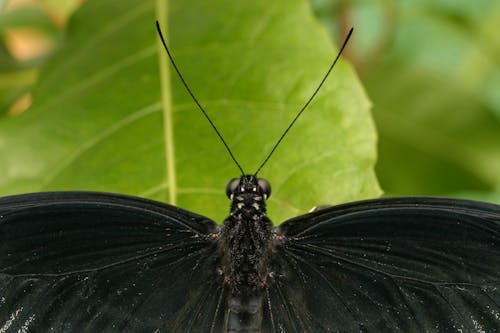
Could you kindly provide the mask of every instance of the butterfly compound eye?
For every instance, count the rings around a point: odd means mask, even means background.
[[[266,180],[261,178],[258,179],[258,184],[263,194],[265,199],[269,198],[271,193],[271,187],[270,183]]]
[[[240,180],[239,178],[234,178],[230,180],[226,186],[226,193],[227,197],[231,199],[231,195],[232,195],[239,184]]]

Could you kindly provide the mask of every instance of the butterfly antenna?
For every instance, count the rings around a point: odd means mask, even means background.
[[[328,70],[319,84],[311,96],[300,110],[286,129],[278,140],[262,163],[258,168],[254,175],[254,176],[258,176],[257,175],[273,154],[282,141],[294,124],[309,105],[315,97],[322,86],[326,80],[340,57],[350,38],[354,28],[351,28],[348,33],[337,55]]]
[[[232,159],[240,171],[241,175],[245,175],[244,171],[236,159],[231,150],[219,131],[214,124],[191,90],[187,83],[183,77],[174,60],[171,54],[161,31],[160,25],[158,21],[156,21],[156,25],[160,38],[169,58],[170,61],[178,76],[189,94],[210,124],[222,142],[229,154]]]

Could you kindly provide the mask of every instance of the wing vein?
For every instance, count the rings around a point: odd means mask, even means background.
[[[332,252],[317,246],[309,244],[301,244],[295,243],[294,246],[299,252],[301,251],[323,255],[337,260],[343,262],[386,276],[393,279],[400,280],[405,280],[418,282],[436,286],[470,286],[474,287],[495,286],[499,285],[499,283],[491,283],[479,284],[463,282],[445,282],[436,280],[424,279],[410,277],[389,273],[382,270],[371,267],[338,255],[333,254]]]
[[[156,251],[154,251],[143,254],[119,261],[114,262],[103,266],[86,269],[65,272],[59,273],[37,273],[13,274],[3,273],[9,275],[15,277],[60,277],[68,276],[76,274],[97,272],[121,265],[163,253],[171,250],[177,248],[182,248],[186,246],[181,244],[182,245],[173,246],[163,249]],[[197,251],[191,252],[185,256],[179,257],[177,260],[169,262],[169,265],[173,265],[179,262],[184,260],[188,257],[191,257],[199,254],[206,250],[205,248],[202,248]]]

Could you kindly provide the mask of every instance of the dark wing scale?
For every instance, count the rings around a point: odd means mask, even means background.
[[[347,283],[350,288],[354,289],[356,287],[351,285],[352,274],[358,274],[354,271],[348,272],[344,271],[342,276],[332,277],[322,272],[322,268],[310,263],[311,259],[318,262],[316,255],[311,258],[300,253],[296,254],[291,252],[278,251],[279,260],[273,265],[273,278],[269,280],[268,285],[269,292],[268,303],[271,308],[270,317],[275,326],[275,331],[269,328],[264,332],[325,332],[332,331],[359,332],[362,328],[358,323],[359,312],[346,296],[352,295],[352,290],[339,290],[334,287],[342,283]],[[333,327],[337,327],[336,331]]]
[[[340,332],[500,332],[500,206],[470,201],[429,198],[395,198],[368,201],[334,207],[289,220],[278,228],[278,244],[274,258],[272,277],[268,281],[270,307],[266,311],[268,321],[272,317],[275,332],[280,332],[280,327],[290,326],[284,331]]]
[[[218,280],[207,283],[194,294],[183,307],[182,311],[177,314],[177,320],[169,324],[166,328],[165,332],[206,332],[215,333],[224,332],[225,322],[227,311],[226,301],[228,295],[228,291],[225,285]]]
[[[303,273],[293,258],[281,258],[278,269],[274,270],[280,273],[269,279],[264,296],[264,309],[263,332],[322,332],[321,324],[313,319],[307,308],[302,290],[305,288],[315,288],[315,286],[310,284],[310,280],[301,273]]]
[[[0,246],[0,331],[17,331],[25,327],[30,331],[85,332],[131,331],[208,332],[219,315],[226,312],[225,303],[216,302],[225,292],[221,274],[217,274],[218,258],[216,240],[212,235],[218,230],[216,224],[208,219],[175,207],[137,198],[107,194],[70,192],[23,195],[0,199],[0,236],[3,242]],[[179,323],[188,323],[191,330],[181,327]]]

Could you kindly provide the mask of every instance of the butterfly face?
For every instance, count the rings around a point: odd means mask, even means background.
[[[252,175],[246,175],[239,178],[234,178],[229,181],[226,187],[226,194],[231,200],[235,200],[235,195],[254,194],[257,200],[267,200],[271,193],[271,188],[270,183],[266,180],[262,178],[258,178]]]
[[[260,217],[265,215],[266,209],[265,201],[270,197],[271,189],[269,182],[267,180],[250,175],[244,175],[244,176],[230,180],[226,187],[226,194],[232,202],[231,209],[231,216],[235,216],[241,220],[258,220]]]

